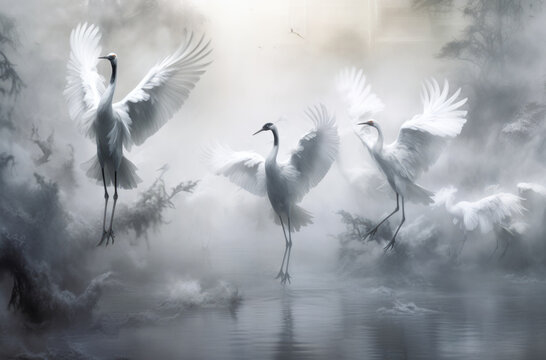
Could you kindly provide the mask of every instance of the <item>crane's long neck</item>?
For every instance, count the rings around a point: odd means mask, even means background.
[[[380,126],[376,123],[375,122],[373,126],[377,129],[378,135],[377,139],[374,145],[373,146],[373,150],[378,153],[382,151],[383,147],[383,134]]]
[[[110,81],[108,86],[103,94],[101,98],[101,104],[98,106],[102,105],[103,107],[109,105],[111,106],[116,85],[117,67],[117,62],[113,61],[111,61],[112,71]]]
[[[267,159],[266,160],[267,163],[272,164],[276,164],[276,159],[278,154],[279,146],[279,139],[278,132],[275,126],[272,126],[271,129],[274,139],[274,144],[272,149]]]
[[[112,71],[111,77],[110,80],[110,85],[111,85],[115,86],[115,82],[117,74],[117,62],[115,61],[111,61]]]

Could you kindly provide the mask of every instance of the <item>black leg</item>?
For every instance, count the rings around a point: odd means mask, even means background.
[[[107,204],[108,204],[109,195],[107,191],[107,188],[105,179],[104,168],[101,168],[103,181],[104,189],[104,196],[105,202],[103,218],[103,233],[100,242],[96,245],[98,246],[102,245],[102,244],[106,239],[107,237],[106,224]]]
[[[283,234],[285,238],[285,248],[282,262],[278,275],[274,278],[278,279],[279,278],[282,280],[284,278],[284,274],[283,269],[287,253],[288,247],[288,238],[287,238],[285,229],[282,217],[279,214],[279,217],[281,224],[283,232]]]
[[[383,219],[373,228],[364,236],[362,240],[364,240],[369,237],[373,237],[377,231],[380,226],[393,215],[397,212],[399,211],[399,195],[400,194],[396,193],[396,200],[397,204],[395,210],[388,215]]]
[[[462,243],[459,251],[457,255],[457,256],[461,256],[460,255],[462,252],[468,236],[468,234],[466,230],[464,230],[464,234]]]
[[[505,255],[511,242],[512,238],[511,239],[512,234],[513,233],[509,232],[509,236],[505,239],[506,245],[501,255],[500,254],[500,258],[503,258]]]
[[[104,169],[102,166],[101,170],[102,174],[103,183],[105,194],[105,198],[108,198],[107,185],[106,185]]]
[[[405,221],[405,216],[404,199],[405,198],[401,197],[402,207],[402,218],[400,223],[391,241],[385,246],[384,250],[387,251],[390,249],[394,248],[395,242],[396,237],[400,229],[404,223]]]
[[[292,243],[291,236],[291,228],[290,213],[289,211],[287,212],[288,230],[289,237],[288,244],[288,253],[284,277],[281,282],[285,284],[287,280],[290,284],[290,276],[288,271],[291,252]]]
[[[113,197],[114,199],[113,207],[111,215],[111,219],[110,223],[106,245],[108,245],[109,238],[110,239],[111,239],[113,245],[115,237],[112,229],[114,217],[116,205],[118,197],[117,188],[117,171],[115,171],[114,174],[114,182],[115,192]]]
[[[491,260],[492,259],[494,254],[495,254],[498,249],[499,245],[499,239],[497,235],[496,238],[496,246],[491,254],[490,253],[489,260]]]

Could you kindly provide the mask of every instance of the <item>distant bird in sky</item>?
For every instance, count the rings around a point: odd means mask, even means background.
[[[300,34],[300,33],[296,31],[292,28],[290,29],[290,33],[295,35],[303,39],[305,38]]]
[[[285,240],[285,249],[280,269],[276,278],[280,278],[282,283],[290,282],[290,276],[288,271],[292,244],[291,232],[313,222],[310,213],[296,205],[312,187],[316,186],[327,173],[336,157],[339,145],[339,138],[335,121],[323,104],[319,106],[311,107],[305,112],[314,124],[314,128],[300,139],[297,147],[292,152],[290,159],[285,162],[276,162],[279,149],[279,133],[275,124],[267,123],[253,135],[266,131],[271,131],[274,142],[273,147],[267,159],[254,152],[237,152],[225,147],[219,147],[213,150],[211,156],[212,164],[218,173],[227,177],[234,183],[254,194],[260,196],[267,195],[282,227]]]
[[[362,138],[362,141],[379,167],[386,177],[389,184],[396,194],[396,208],[365,235],[366,238],[374,235],[381,224],[399,211],[401,198],[402,219],[392,238],[386,246],[385,251],[394,247],[396,237],[405,220],[405,212],[404,205],[405,199],[416,202],[426,204],[432,203],[432,192],[423,188],[415,183],[416,179],[436,161],[448,139],[456,137],[461,131],[466,121],[466,111],[458,109],[465,103],[467,99],[458,100],[460,89],[448,98],[449,88],[446,80],[442,90],[436,81],[425,81],[421,97],[423,105],[423,113],[415,116],[402,124],[397,140],[390,144],[385,146],[381,127],[378,122],[372,119],[357,124],[375,128],[377,132],[376,141]],[[356,108],[363,106],[367,92],[364,87],[364,91],[356,91],[346,98],[350,108]],[[349,75],[349,83],[352,74],[353,81],[356,85],[363,80],[356,71],[346,71]]]
[[[136,166],[123,156],[123,146],[129,151],[133,144],[140,145],[150,136],[159,130],[182,106],[209,63],[205,62],[211,50],[209,46],[210,42],[204,42],[204,35],[195,44],[192,33],[174,53],[152,67],[136,87],[119,102],[113,103],[118,65],[118,57],[114,52],[101,57],[101,34],[97,26],[90,24],[80,24],[71,32],[70,39],[71,52],[68,64],[67,85],[64,92],[66,97],[71,118],[78,121],[87,135],[97,142],[97,155],[87,162],[89,169],[86,174],[92,178],[103,182],[105,203],[103,222],[103,232],[99,245],[110,240],[115,241],[112,226],[118,194],[117,187],[129,189],[135,188],[140,180],[136,173]],[[110,80],[106,88],[102,77],[97,73],[97,66],[99,59],[109,60],[112,68]],[[106,218],[108,199],[107,185],[114,184],[114,201],[109,228],[106,230]]]
[[[520,226],[512,226],[517,223],[512,221],[514,216],[519,215],[525,210],[521,203],[522,198],[513,194],[502,192],[494,194],[472,202],[468,201],[460,201],[455,203],[455,195],[458,190],[454,187],[448,187],[442,189],[435,194],[434,199],[434,206],[445,205],[446,210],[453,218],[454,224],[459,225],[464,233],[464,240],[458,253],[461,252],[466,241],[468,232],[471,232],[479,228],[482,234],[490,233],[496,227],[501,228],[511,233]]]

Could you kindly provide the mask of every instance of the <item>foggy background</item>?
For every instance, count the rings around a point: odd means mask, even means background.
[[[179,1],[169,0],[0,1],[1,51],[12,65],[2,65],[0,123],[0,175],[1,179],[0,248],[0,343],[4,356],[46,352],[44,358],[55,356],[42,341],[27,339],[27,328],[47,332],[52,327],[74,326],[105,330],[178,316],[188,306],[217,306],[231,308],[263,288],[274,291],[281,286],[273,279],[280,263],[284,244],[280,228],[271,221],[269,200],[248,193],[212,171],[206,159],[206,149],[219,143],[237,150],[254,150],[266,157],[273,143],[269,134],[251,135],[265,123],[279,121],[281,159],[289,154],[312,124],[303,114],[306,107],[322,102],[335,115],[341,134],[352,126],[335,87],[335,75],[346,66],[362,68],[373,90],[387,107],[374,118],[381,123],[387,144],[395,140],[401,123],[423,110],[419,95],[423,79],[448,79],[453,90],[461,86],[468,120],[460,136],[450,143],[437,162],[417,183],[435,192],[451,184],[459,189],[457,200],[476,200],[501,190],[523,196],[525,231],[509,236],[501,232],[469,235],[464,253],[455,259],[452,250],[460,244],[462,233],[443,209],[407,204],[405,221],[394,252],[383,256],[383,239],[388,237],[389,228],[375,241],[364,243],[352,234],[355,219],[376,221],[396,206],[390,190],[376,191],[375,187],[348,184],[339,166],[377,168],[353,134],[342,136],[340,158],[318,186],[311,190],[300,205],[313,214],[315,223],[295,233],[291,265],[292,287],[299,288],[318,279],[370,279],[375,284],[441,283],[447,287],[470,274],[493,273],[501,277],[543,279],[546,256],[543,228],[546,195],[536,191],[518,192],[518,182],[544,184],[546,94],[545,13],[542,1],[448,1],[444,0],[334,1]],[[181,109],[161,130],[126,155],[137,167],[143,181],[135,191],[120,190],[114,229],[117,238],[113,246],[97,248],[103,204],[103,188],[87,178],[80,165],[94,155],[95,143],[83,136],[68,115],[64,92],[70,32],[80,22],[96,23],[101,29],[103,53],[118,53],[118,80],[114,102],[125,96],[155,63],[176,50],[189,30],[212,39],[213,61]],[[111,73],[106,61],[98,68],[106,79]],[[112,312],[124,313],[123,320],[106,316]],[[400,217],[394,216],[390,226],[396,226]],[[498,240],[500,250],[490,259]],[[39,144],[52,151],[47,156]],[[168,171],[157,170],[168,163]],[[510,247],[501,255],[507,241]]]

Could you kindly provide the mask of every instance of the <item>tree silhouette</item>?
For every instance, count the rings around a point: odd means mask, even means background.
[[[0,13],[0,95],[2,95],[1,103],[3,108],[0,112],[0,128],[5,128],[14,129],[11,119],[11,115],[13,110],[13,100],[20,92],[23,86],[23,82],[18,73],[15,66],[10,60],[8,56],[8,51],[17,49],[18,39],[14,20]]]
[[[468,135],[479,137],[493,132],[491,126],[495,124],[501,125],[510,122],[535,89],[529,84],[529,78],[537,75],[532,73],[531,60],[539,61],[537,54],[539,47],[538,43],[529,39],[528,29],[536,15],[542,8],[542,0],[466,0],[461,10],[468,23],[459,37],[445,44],[437,55],[441,58],[460,61],[460,78],[469,91],[469,112],[472,117],[463,130]],[[436,0],[424,1],[413,1],[426,8],[430,8],[450,1]]]

